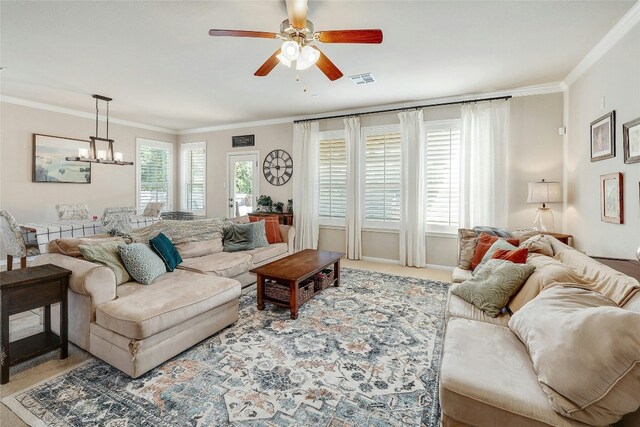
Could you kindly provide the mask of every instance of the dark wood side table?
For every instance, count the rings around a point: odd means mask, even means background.
[[[556,238],[558,240],[563,243],[567,245],[572,246],[573,241],[573,236],[569,234],[550,232],[542,232],[541,234],[545,235],[549,235]]]
[[[280,224],[284,225],[288,225],[293,226],[293,213],[271,212],[252,212],[247,215],[262,217],[277,216]]]
[[[68,316],[67,291],[69,278],[71,271],[52,264],[17,270],[0,272],[0,325],[1,331],[0,354],[1,375],[0,384],[6,384],[9,380],[9,367],[29,359],[59,348],[60,352],[60,360],[68,357]],[[9,316],[44,306],[44,331],[37,334],[9,343]],[[60,337],[51,331],[51,304],[61,302],[60,313]]]

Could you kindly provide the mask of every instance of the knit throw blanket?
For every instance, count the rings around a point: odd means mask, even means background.
[[[222,237],[222,230],[223,220],[219,219],[206,219],[202,220],[163,220],[141,228],[133,229],[122,236],[129,239],[133,242],[139,242],[148,243],[150,239],[154,238],[160,233],[164,234],[175,244],[190,242],[204,241]]]

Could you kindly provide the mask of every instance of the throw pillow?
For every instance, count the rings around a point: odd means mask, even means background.
[[[166,267],[167,271],[171,272],[183,261],[175,246],[173,244],[162,232],[157,236],[150,240],[150,247],[163,261]]]
[[[474,270],[482,260],[484,256],[489,249],[499,238],[498,236],[493,236],[483,232],[479,235],[478,240],[471,263],[471,269]],[[519,243],[518,239],[507,238],[506,241],[512,245],[517,247]]]
[[[513,250],[503,249],[497,249],[490,258],[493,259],[497,259],[509,261],[518,264],[523,264],[527,262],[528,252],[528,248],[517,248]]]
[[[81,221],[90,220],[88,204],[56,204],[55,207],[58,214],[58,220],[74,220]]]
[[[131,230],[131,218],[135,213],[135,208],[129,207],[120,207],[116,208],[106,208],[102,217],[102,223],[103,231],[114,234],[127,232]]]
[[[146,206],[143,213],[143,216],[148,217],[160,217],[161,212],[163,207],[164,207],[165,203],[161,202],[149,202]]]
[[[254,233],[253,240],[255,248],[260,248],[269,246],[269,244],[266,233],[266,221],[261,220],[253,223],[254,227],[253,228]]]
[[[115,273],[116,279],[116,286],[127,282],[131,280],[131,278],[121,259],[119,252],[119,246],[123,243],[120,241],[111,241],[113,242],[108,242],[86,245],[79,245],[78,249],[84,258],[88,261],[99,263],[109,268]]]
[[[230,225],[224,228],[223,246],[225,252],[232,252],[255,249],[253,239],[254,234],[253,229],[254,225],[251,223],[246,224],[238,224]]]
[[[517,264],[507,261],[491,259],[475,274],[473,278],[466,281],[452,289],[452,293],[481,309],[488,315],[495,318],[507,304],[511,296],[517,292],[522,285],[535,269],[535,267],[525,264]]]
[[[131,245],[119,245],[120,255],[127,270],[133,279],[142,284],[148,285],[156,278],[166,273],[166,267],[162,259],[156,255],[152,249],[148,245],[141,243],[132,243]]]
[[[544,291],[511,317],[508,326],[526,346],[540,385],[554,410],[564,416],[591,425],[602,426],[616,423],[624,414],[636,411],[640,405],[640,333],[640,314],[617,307],[615,303],[597,292],[569,286],[556,286]]]
[[[517,249],[517,245],[513,245],[502,238],[497,239],[489,248],[486,252],[481,261],[478,265],[474,270],[474,272],[480,268],[489,260],[490,260],[495,252],[500,249],[513,250]]]
[[[530,237],[521,243],[520,247],[523,247],[528,249],[530,253],[537,253],[551,257],[553,257],[554,253],[553,249],[549,240],[551,237],[539,234]]]
[[[478,240],[478,236],[476,232],[470,229],[464,229],[462,228],[458,230],[459,248],[458,267],[465,270],[471,270],[471,263]]]
[[[83,256],[78,249],[79,245],[88,245],[100,243],[111,242],[126,243],[121,237],[114,237],[107,234],[96,235],[87,237],[75,238],[65,238],[50,240],[47,245],[47,252],[52,253],[60,253],[60,254],[76,258],[83,258]]]
[[[279,243],[283,242],[280,231],[280,227],[279,220],[277,215],[271,216],[261,217],[249,215],[249,220],[253,223],[261,220],[265,220],[265,227],[267,238],[269,244]]]

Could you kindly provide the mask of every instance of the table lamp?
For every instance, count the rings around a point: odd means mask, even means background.
[[[538,207],[534,220],[533,228],[538,231],[545,232],[554,232],[554,219],[552,211],[546,204],[560,202],[562,201],[562,189],[559,182],[546,182],[544,179],[540,182],[528,182],[528,194],[527,203],[542,203],[542,207]]]

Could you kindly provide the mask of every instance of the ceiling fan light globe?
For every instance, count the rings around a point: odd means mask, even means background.
[[[300,55],[297,61],[297,67],[296,65],[297,70],[304,70],[310,67],[316,63],[320,56],[318,50],[312,47],[307,45],[302,48]]]
[[[300,54],[300,47],[297,42],[292,40],[288,40],[283,43],[281,49],[281,53],[284,57],[290,61],[295,61]]]
[[[291,66],[292,61],[291,61],[285,57],[282,53],[281,53],[276,56],[276,57],[282,64],[290,68]]]

